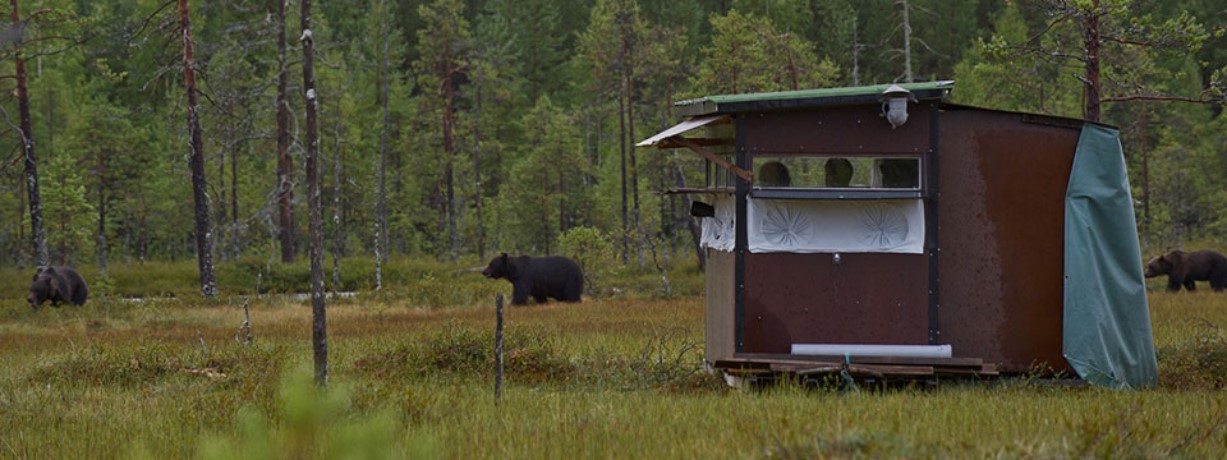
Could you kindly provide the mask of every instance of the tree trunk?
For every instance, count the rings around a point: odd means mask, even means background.
[[[197,101],[197,93],[193,67],[193,51],[188,0],[178,0],[179,16],[184,52],[184,77],[187,101],[188,126],[190,139],[190,167],[192,179],[195,214],[195,235],[197,256],[203,295],[211,298],[216,296],[217,289],[212,257],[211,231],[206,191],[207,187],[204,166],[201,133]]]
[[[454,180],[454,164],[455,152],[453,136],[453,126],[454,122],[453,103],[454,93],[453,80],[457,70],[454,65],[449,43],[449,50],[444,58],[443,99],[443,140],[446,159],[445,172],[447,225],[449,242],[449,260],[454,261],[458,259],[458,240],[456,226],[456,214]]]
[[[624,99],[619,95],[618,99],[619,111],[620,136],[621,200],[621,256],[623,267],[629,264],[629,239],[627,188],[627,147],[626,143],[627,133],[625,115],[626,117],[625,103]]]
[[[343,242],[344,243],[341,204],[341,197],[344,181],[342,176],[341,121],[341,111],[340,98],[337,97],[334,130],[334,187],[333,202],[334,206],[333,221],[333,262],[332,285],[333,292],[341,291],[339,260],[344,251]]]
[[[1142,249],[1149,249],[1149,244],[1152,240],[1151,235],[1150,193],[1149,178],[1149,163],[1147,143],[1148,112],[1147,107],[1143,105],[1141,115],[1141,124],[1140,128],[1141,134],[1142,186],[1142,203],[1143,213],[1142,228],[1143,240],[1147,245]]]
[[[479,67],[475,84],[475,98],[473,127],[474,145],[474,171],[476,226],[476,242],[479,261],[485,261],[485,252],[482,185],[481,164],[481,134],[480,129],[482,104],[481,81],[482,76]]]
[[[706,255],[701,246],[702,231],[700,226],[694,217],[689,215],[689,211],[692,206],[692,200],[688,194],[680,194],[683,198],[684,214],[688,229],[692,237],[694,248],[697,258],[698,266],[701,271],[705,270],[706,260]],[[676,185],[680,188],[686,188],[685,176],[681,167],[675,164],[674,167],[674,173],[676,181]]]
[[[311,0],[302,0],[301,14],[303,58],[303,84],[305,95],[306,129],[306,173],[308,185],[309,252],[311,279],[311,294],[313,318],[313,341],[315,376],[317,385],[326,386],[328,378],[328,360],[327,327],[323,280],[323,238],[321,196],[319,184],[318,165],[319,147],[318,143],[317,110],[318,105],[313,67],[314,51],[311,24]]]
[[[216,222],[219,229],[221,229],[219,238],[215,241],[215,245],[218,249],[217,260],[223,262],[229,260],[226,239],[226,235],[229,228],[228,222],[227,197],[227,185],[226,181],[227,177],[226,170],[227,163],[226,153],[230,148],[223,148],[223,155],[218,155],[217,173],[216,177],[220,183],[218,187],[218,205],[215,211],[219,212]],[[233,123],[228,121],[225,133],[226,139],[225,143],[232,143],[235,135]]]
[[[25,63],[20,52],[21,40],[14,45],[14,52],[16,83],[16,95],[18,99],[21,135],[26,179],[26,185],[31,223],[34,264],[38,267],[46,267],[49,263],[49,254],[43,218],[32,126]],[[11,0],[11,20],[14,25],[20,24],[18,0]]]
[[[98,229],[96,238],[97,248],[96,248],[100,273],[105,277],[107,266],[107,250],[106,229],[105,224],[106,220],[107,208],[106,191],[110,189],[110,184],[107,183],[106,168],[106,153],[101,150],[98,153],[98,163],[97,167],[98,181]]]
[[[278,0],[278,43],[279,63],[276,118],[278,126],[277,131],[278,153],[278,180],[279,238],[281,246],[281,258],[283,263],[292,263],[295,258],[293,206],[293,172],[292,161],[288,151],[290,141],[289,132],[288,72],[287,49],[285,33],[286,23],[286,0]]]
[[[1084,45],[1086,50],[1085,77],[1084,85],[1085,89],[1085,95],[1084,118],[1099,123],[1101,115],[1100,90],[1100,53],[1101,43],[1099,25],[1100,4],[1099,0],[1091,0],[1092,7],[1085,17],[1086,27],[1085,26]]]
[[[238,160],[242,141],[238,140],[238,133],[236,133],[236,139],[231,149],[231,217],[230,221],[231,233],[231,257],[236,260],[240,257],[241,249],[241,239],[239,219],[238,196]]]
[[[859,51],[860,47],[859,42],[859,25],[857,19],[854,14],[853,21],[853,33],[852,56],[852,67],[851,74],[853,86],[860,86],[859,77]]]
[[[903,22],[902,26],[904,37],[903,44],[904,66],[904,81],[908,83],[913,82],[913,77],[911,57],[911,46],[910,46],[912,30],[910,23],[910,5],[908,0],[900,0],[902,7],[902,16]]]
[[[629,164],[631,180],[630,187],[632,195],[633,236],[634,236],[639,267],[643,268],[645,263],[643,249],[643,241],[641,217],[641,208],[639,194],[639,180],[637,164],[637,156],[634,146],[634,120],[633,97],[633,75],[628,67],[626,81],[626,101],[628,126],[624,143],[629,146]]]
[[[381,2],[381,8],[384,13],[381,17],[383,54],[380,64],[380,76],[379,83],[381,87],[379,96],[382,108],[382,120],[380,138],[380,152],[376,170],[378,191],[377,189],[374,244],[375,274],[376,281],[375,292],[382,291],[382,264],[388,244],[387,233],[387,205],[386,176],[387,156],[388,150],[387,139],[389,127],[389,90],[390,80],[387,76],[390,66],[389,61],[388,26],[386,10],[386,2]]]

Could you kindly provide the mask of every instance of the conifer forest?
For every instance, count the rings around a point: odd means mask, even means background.
[[[620,264],[694,263],[696,256],[684,196],[659,193],[668,188],[703,182],[698,157],[633,145],[680,120],[674,102],[710,95],[954,79],[953,103],[1101,121],[1121,129],[1142,248],[1150,251],[1227,238],[1227,116],[1223,115],[1227,56],[1227,0],[442,0],[317,2],[306,19],[298,1],[11,0],[10,23],[0,30],[1,118],[0,265],[8,268],[164,261],[228,262],[249,256],[291,262],[308,258],[313,221],[322,226],[322,247],[342,257],[424,257],[450,261],[508,253],[553,254],[567,235],[605,241]]]

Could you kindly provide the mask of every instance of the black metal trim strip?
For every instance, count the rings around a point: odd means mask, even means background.
[[[923,197],[923,192],[919,190],[861,190],[805,189],[789,189],[779,188],[777,189],[759,189],[750,191],[750,196],[756,198],[783,199],[814,199],[837,200],[869,200],[892,199],[915,199]]]
[[[735,352],[744,352],[745,322],[745,256],[748,246],[748,214],[747,199],[751,184],[739,177],[734,177],[735,184],[735,203],[736,209],[734,259],[734,314]],[[752,168],[745,144],[745,128],[739,117],[734,116],[735,134],[735,164],[743,168]]]
[[[928,167],[925,168],[927,183],[925,188],[927,195],[925,210],[926,228],[926,238],[925,245],[929,260],[929,284],[928,341],[930,345],[938,344],[940,340],[939,315],[940,304],[939,291],[940,278],[939,269],[939,236],[938,207],[940,196],[939,171],[940,159],[939,144],[940,124],[939,120],[941,113],[938,103],[930,103],[928,108],[930,121],[929,132],[929,144]]]

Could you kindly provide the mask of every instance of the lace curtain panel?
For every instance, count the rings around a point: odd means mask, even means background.
[[[749,250],[756,253],[769,252],[820,253],[840,252],[923,253],[925,227],[923,201],[918,199],[880,200],[802,200],[748,199],[748,234]],[[735,240],[735,208],[733,198],[721,196],[713,204],[716,210],[715,216],[702,219],[702,246],[724,251],[732,251]]]

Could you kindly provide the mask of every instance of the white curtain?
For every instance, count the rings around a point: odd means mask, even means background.
[[[841,252],[924,253],[924,202],[919,199],[875,200],[800,200],[750,199],[748,205],[748,239],[750,252],[772,252],[813,253]],[[720,196],[715,200],[716,216],[703,219],[703,246],[724,251],[732,251],[734,242],[735,205],[732,196]]]

